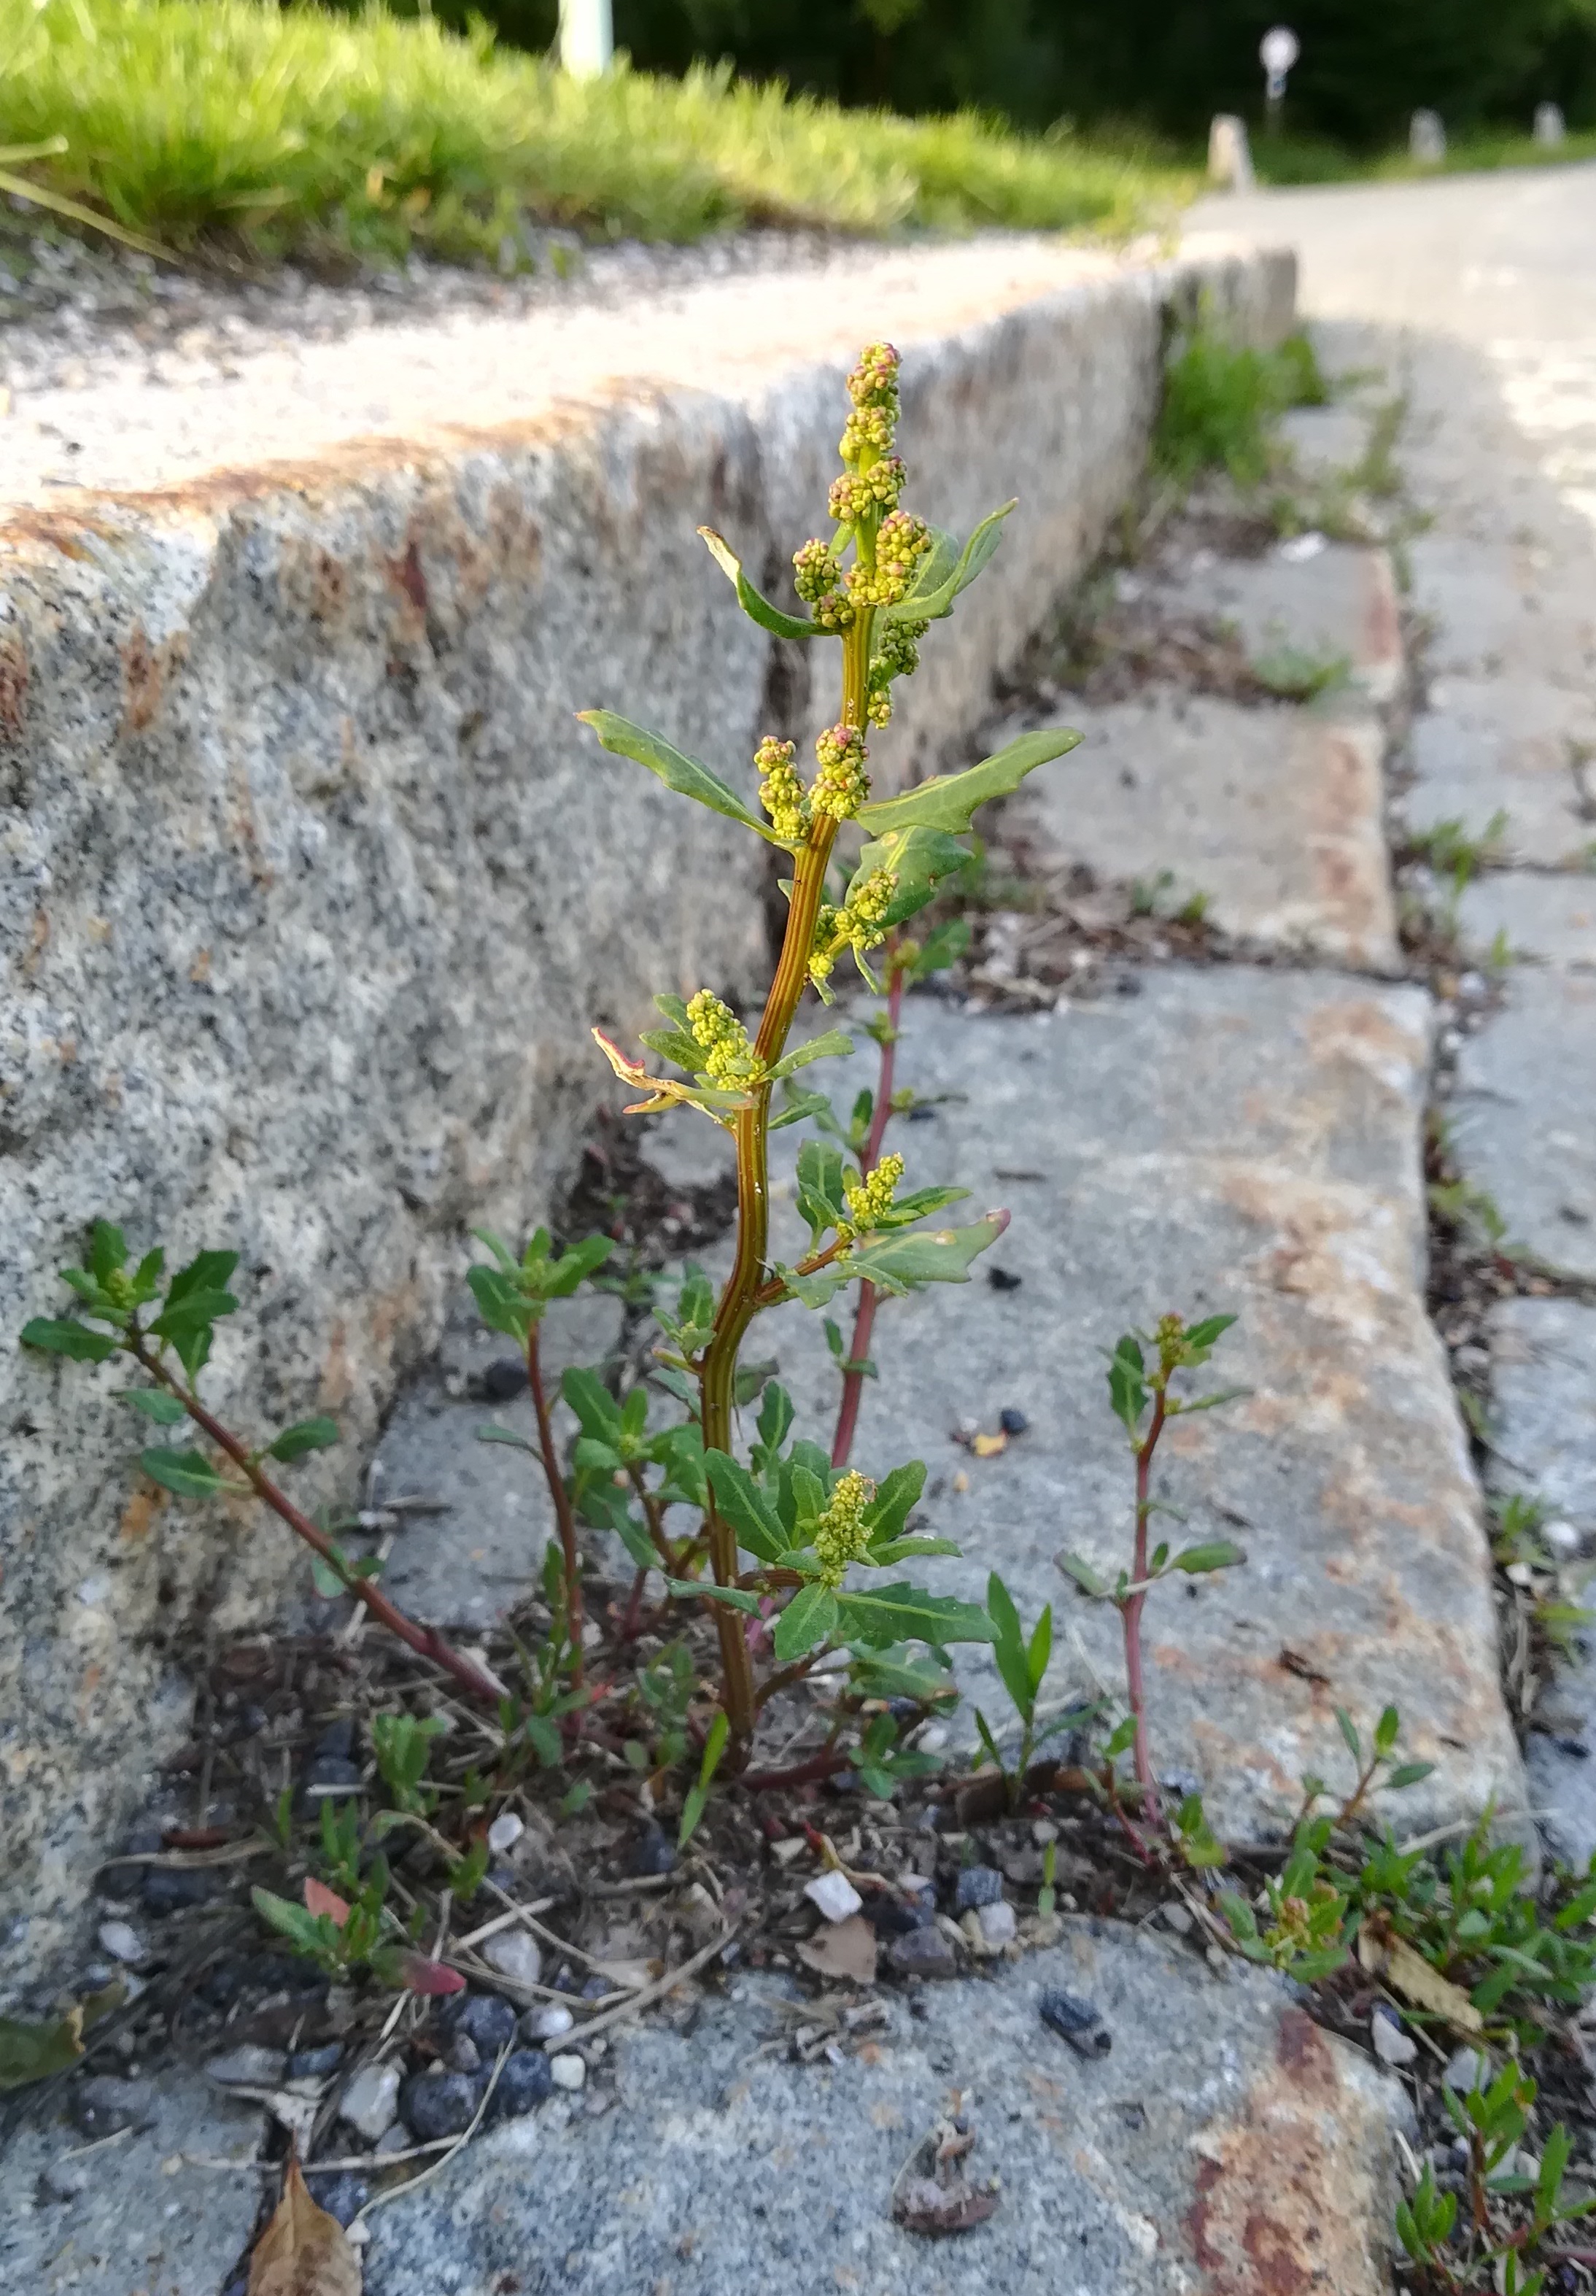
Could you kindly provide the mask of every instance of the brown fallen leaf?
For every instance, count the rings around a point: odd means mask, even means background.
[[[997,2193],[976,2189],[962,2175],[956,2175],[945,2184],[928,2176],[904,2179],[895,2197],[892,2215],[906,2229],[930,2236],[947,2236],[970,2229],[993,2215],[1000,2202]]]
[[[797,1948],[798,1957],[809,1967],[825,1977],[862,1984],[873,1982],[877,1975],[878,1948],[876,1931],[862,1914],[854,1914],[839,1923],[826,1924],[812,1940],[802,1942]]]
[[[1409,1944],[1382,1923],[1367,1923],[1359,1932],[1357,1946],[1359,1963],[1371,1974],[1382,1975],[1394,1989],[1416,2006],[1440,2016],[1463,2035],[1476,2038],[1483,2030],[1484,2019],[1465,1990],[1440,1974]]]
[[[250,2261],[248,2296],[360,2296],[363,2277],[357,2258],[338,2220],[317,2205],[308,2193],[296,2159],[291,2156],[282,2200],[257,2244]]]

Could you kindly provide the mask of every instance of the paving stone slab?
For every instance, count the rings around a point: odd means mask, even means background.
[[[1258,1840],[1287,1824],[1305,1769],[1337,1779],[1345,1768],[1332,1709],[1371,1719],[1389,1701],[1403,1710],[1406,1743],[1437,1768],[1404,1802],[1404,1825],[1445,1823],[1484,1807],[1523,1808],[1518,1758],[1502,1703],[1481,1507],[1449,1378],[1422,1300],[1426,1218],[1419,1152],[1430,1015],[1422,993],[1320,973],[1172,968],[1145,976],[1142,995],[1035,1020],[963,1014],[911,1001],[899,1079],[937,1101],[934,1120],[899,1128],[912,1185],[958,1179],[978,1206],[1008,1204],[1014,1224],[990,1259],[1021,1284],[1000,1291],[987,1278],[883,1306],[872,1346],[880,1377],[865,1388],[856,1463],[877,1476],[905,1456],[928,1459],[927,1529],[959,1541],[964,1558],[924,1563],[929,1583],[974,1599],[997,1568],[1029,1618],[1051,1602],[1058,1628],[1047,1696],[1061,1703],[1093,1681],[1123,1682],[1117,1618],[1074,1594],[1053,1558],[1069,1547],[1110,1575],[1130,1558],[1131,1464],[1107,1398],[1102,1351],[1166,1311],[1237,1314],[1213,1372],[1247,1398],[1176,1426],[1160,1459],[1159,1494],[1183,1511],[1181,1539],[1240,1538],[1247,1567],[1157,1590],[1147,1613],[1151,1725],[1163,1766],[1198,1774],[1222,1834]],[[836,1388],[811,1320],[790,1309],[759,1331],[811,1414],[834,1413]],[[949,1441],[961,1423],[994,1431],[1003,1406],[1023,1410],[1030,1427],[999,1456],[976,1459]],[[1009,1710],[984,1650],[957,1652],[964,1684],[995,1721]],[[867,1071],[857,1058],[838,1103]]]
[[[1212,921],[1231,934],[1266,947],[1310,950],[1374,970],[1395,969],[1398,961],[1395,907],[1383,827],[1382,733],[1374,717],[1357,711],[1306,709],[1285,704],[1257,708],[1154,686],[1135,700],[1084,709],[1068,697],[1053,715],[1082,731],[1082,746],[1004,813],[1004,835],[1027,838],[1042,857],[1084,863],[1105,882],[1152,881],[1167,870],[1172,906],[1201,893]]]
[[[1260,558],[1195,561],[1159,592],[1176,608],[1213,615],[1235,626],[1250,660],[1265,666],[1289,652],[1322,664],[1344,663],[1348,678],[1371,701],[1382,704],[1395,696],[1404,673],[1398,598],[1390,560],[1383,550],[1331,544],[1305,558],[1273,550]]]
[[[1519,966],[1510,973],[1503,1006],[1477,1034],[1467,1038],[1460,1054],[1453,1103],[1459,1162],[1467,1177],[1492,1195],[1506,1223],[1509,1240],[1549,1266],[1577,1277],[1596,1277],[1596,980],[1586,972]]]
[[[266,2123],[260,2110],[228,2097],[194,2069],[173,2065],[151,2081],[149,2114],[127,2135],[95,2151],[61,2112],[35,2111],[0,2151],[0,2286],[20,2296],[217,2296],[250,2239],[262,2189],[258,2175],[202,2163],[255,2161]],[[53,2196],[53,2180],[64,2194],[79,2176],[83,2189],[69,2198]]]
[[[1584,1534],[1587,1550],[1596,1545],[1596,1307],[1572,1300],[1516,1298],[1502,1302],[1491,1318],[1492,1480],[1496,1488],[1538,1498],[1552,1519],[1561,1518]],[[1596,1849],[1596,1638],[1587,1636],[1572,1660],[1559,1664],[1543,1691],[1525,1755],[1531,1801],[1553,1854],[1583,1868]]]
[[[743,1980],[675,2028],[656,2021],[615,2037],[611,2109],[557,2104],[475,2143],[422,2191],[375,2214],[365,2266],[365,2296],[735,2296],[775,2286],[904,2296],[1374,2296],[1389,2286],[1395,2131],[1404,2125],[1403,2093],[1367,2059],[1314,2026],[1274,1979],[1235,1967],[1217,1978],[1193,1954],[1109,1925],[1069,1922],[1063,1942],[986,1980],[954,1981],[892,1998],[885,2032],[837,2068],[798,2066],[786,2056],[778,1981]],[[966,2164],[973,2183],[1001,2179],[1000,2204],[987,2221],[957,2237],[932,2242],[892,2221],[893,2184],[954,2091],[962,2091],[978,2142]],[[1040,1993],[1058,1985],[1093,2000],[1113,2033],[1110,2054],[1085,2062],[1039,2022]]]
[[[1526,542],[1470,540],[1437,529],[1414,537],[1408,546],[1411,603],[1428,626],[1425,659],[1430,676],[1494,676],[1510,673],[1543,676],[1576,687],[1596,669],[1596,607],[1588,585],[1549,563],[1549,554]]]
[[[1519,675],[1493,678],[1447,677],[1430,689],[1430,707],[1414,720],[1412,735],[1412,783],[1401,801],[1409,826],[1419,832],[1445,822],[1460,821],[1470,834],[1483,836],[1499,813],[1507,817],[1501,839],[1514,859],[1552,868],[1579,863],[1596,841],[1596,824],[1588,818],[1578,770],[1582,758],[1596,752],[1596,704],[1589,692]]]
[[[1368,452],[1372,425],[1368,411],[1347,404],[1290,409],[1280,420],[1279,433],[1290,450],[1298,475],[1315,482],[1348,477],[1362,464]]]
[[[1459,918],[1466,942],[1477,949],[1488,950],[1501,934],[1510,952],[1561,966],[1596,969],[1596,876],[1585,873],[1491,872],[1475,880],[1465,890],[1459,906]]]

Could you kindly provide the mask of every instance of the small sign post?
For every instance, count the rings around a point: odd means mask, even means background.
[[[575,78],[599,77],[610,68],[613,53],[612,0],[560,0],[558,48],[561,67]]]
[[[1294,31],[1284,26],[1276,26],[1266,31],[1260,43],[1258,53],[1265,74],[1265,122],[1272,135],[1279,130],[1289,72],[1298,60],[1301,46]]]

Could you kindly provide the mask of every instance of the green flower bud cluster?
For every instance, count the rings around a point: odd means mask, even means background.
[[[835,591],[841,583],[842,572],[839,562],[831,546],[823,539],[812,538],[805,543],[793,554],[794,586],[799,598],[808,603],[814,604],[829,592]]]
[[[875,1227],[881,1215],[892,1208],[897,1185],[904,1172],[904,1160],[900,1153],[886,1155],[857,1185],[845,1185],[844,1193],[851,1218],[839,1225],[838,1234],[844,1241],[850,1241]]]
[[[913,514],[895,510],[884,520],[876,537],[874,567],[855,564],[846,577],[850,597],[858,608],[896,605],[907,593],[919,557],[930,548],[930,535],[923,521]]]
[[[687,1004],[687,1018],[693,1039],[705,1054],[705,1072],[718,1085],[734,1089],[762,1081],[766,1067],[750,1044],[747,1029],[725,1004],[707,989],[699,991]]]
[[[893,708],[889,687],[894,678],[913,674],[919,665],[919,642],[929,627],[928,621],[904,620],[879,625],[868,678],[866,713],[870,725],[882,727],[890,721]]]
[[[809,792],[813,810],[841,821],[853,817],[868,797],[871,785],[864,769],[867,750],[862,730],[841,723],[818,735],[814,747],[821,769]]]
[[[850,468],[890,455],[894,442],[896,409],[878,405],[854,408],[846,419],[839,450],[841,458]]]
[[[840,950],[849,947],[860,953],[869,952],[884,939],[888,929],[882,922],[896,890],[897,876],[890,870],[878,869],[869,874],[846,906],[823,905],[817,915],[814,944],[809,962],[810,978],[818,989],[830,976]]]
[[[824,1587],[834,1589],[841,1584],[849,1564],[863,1558],[869,1547],[870,1529],[863,1518],[877,1492],[875,1485],[857,1471],[849,1470],[839,1480],[825,1512],[815,1523],[813,1544]]]
[[[796,744],[768,736],[763,739],[754,756],[755,767],[762,775],[758,797],[778,836],[796,843],[806,836],[809,825],[809,805],[804,784],[795,767]]]
[[[847,387],[855,407],[879,406],[887,409],[895,421],[899,410],[898,381],[900,357],[892,345],[882,340],[864,347],[857,365],[847,378]]]

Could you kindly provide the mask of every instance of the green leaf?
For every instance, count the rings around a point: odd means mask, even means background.
[[[771,1131],[811,1119],[829,1111],[830,1103],[825,1094],[800,1090],[796,1093],[789,1083],[783,1088],[790,1096],[781,1111],[771,1116],[766,1128]]]
[[[1392,1769],[1383,1782],[1384,1789],[1390,1791],[1400,1791],[1418,1784],[1433,1773],[1436,1765],[1427,1761],[1416,1761],[1398,1766]]]
[[[800,1145],[796,1168],[797,1209],[810,1228],[812,1244],[818,1249],[821,1237],[845,1216],[844,1161],[840,1150],[831,1141],[809,1138]]]
[[[842,1613],[837,1595],[818,1582],[802,1587],[793,1597],[776,1623],[773,1640],[774,1653],[782,1663],[789,1663],[831,1639],[836,1633]]]
[[[883,1541],[897,1538],[909,1516],[922,1495],[927,1473],[926,1463],[916,1460],[895,1467],[880,1483],[875,1496],[865,1511],[864,1518],[872,1551]]]
[[[113,1334],[95,1332],[70,1319],[33,1318],[24,1326],[20,1337],[20,1345],[81,1361],[103,1362],[118,1350],[119,1341]]]
[[[1339,1732],[1355,1764],[1362,1765],[1362,1751],[1359,1734],[1345,1708],[1337,1707],[1333,1710]]]
[[[237,1251],[202,1251],[172,1277],[167,1292],[168,1306],[172,1305],[195,1292],[225,1291],[239,1259]]]
[[[314,1956],[321,1951],[324,1943],[321,1917],[310,1914],[305,1907],[258,1886],[251,1889],[251,1898],[258,1915],[267,1925],[287,1938],[299,1952]]]
[[[844,1639],[880,1650],[896,1641],[917,1640],[939,1647],[953,1642],[991,1643],[995,1629],[984,1608],[950,1597],[934,1595],[907,1582],[895,1582],[880,1588],[848,1588],[839,1595]]]
[[[934,1708],[957,1696],[954,1677],[933,1660],[914,1655],[904,1644],[858,1656],[849,1672],[853,1685],[861,1696],[885,1699],[904,1697]]]
[[[1137,1734],[1137,1726],[1134,1715],[1126,1715],[1116,1727],[1106,1742],[1104,1750],[1105,1757],[1111,1761],[1134,1748]]]
[[[939,1538],[914,1536],[890,1539],[880,1545],[872,1546],[863,1560],[872,1567],[888,1567],[915,1557],[945,1554],[959,1555],[962,1551],[955,1542]]]
[[[1245,1551],[1233,1542],[1220,1540],[1196,1545],[1183,1550],[1171,1558],[1170,1568],[1192,1575],[1207,1573],[1241,1563],[1247,1560]]]
[[[585,1434],[618,1447],[623,1436],[621,1410],[596,1374],[582,1365],[567,1368],[561,1378],[561,1395],[577,1416]]]
[[[962,773],[934,777],[894,798],[863,805],[856,817],[862,828],[875,836],[919,825],[955,834],[969,831],[974,813],[982,803],[1012,793],[1032,770],[1076,747],[1083,736],[1070,729],[1044,729],[1023,734],[998,752]]]
[[[736,1533],[740,1545],[765,1563],[777,1563],[790,1552],[790,1545],[779,1519],[745,1468],[724,1452],[713,1448],[705,1453],[705,1471],[720,1513]]]
[[[722,1587],[711,1580],[700,1581],[667,1578],[665,1582],[668,1591],[678,1598],[719,1602],[750,1615],[758,1615],[764,1597],[755,1591],[731,1587]]]
[[[197,1450],[178,1451],[162,1448],[149,1448],[141,1453],[139,1464],[145,1475],[176,1495],[201,1497],[211,1496],[226,1488],[225,1480],[213,1465]]]
[[[777,1262],[772,1273],[783,1283],[786,1296],[813,1310],[826,1307],[838,1292],[847,1288],[855,1279],[856,1272],[852,1253],[848,1252],[806,1276]]]
[[[945,617],[957,596],[977,578],[999,545],[1002,522],[1017,505],[1017,498],[1001,506],[981,521],[968,539],[950,572],[942,573],[942,554],[932,553],[932,562],[918,586],[896,605],[880,610],[882,620],[926,620]]]
[[[841,1029],[833,1029],[789,1052],[771,1068],[770,1076],[773,1081],[783,1079],[792,1072],[823,1057],[847,1056],[854,1051],[854,1040]]]
[[[1053,1637],[1052,1607],[1049,1603],[1042,1611],[1027,1652],[1027,1669],[1033,1694],[1040,1689],[1052,1655]]]
[[[1388,1705],[1382,1711],[1377,1723],[1374,1734],[1374,1750],[1381,1757],[1388,1756],[1395,1748],[1400,1731],[1400,1710],[1394,1705]]]
[[[741,609],[756,624],[776,636],[794,640],[805,640],[826,634],[816,621],[788,614],[767,602],[746,578],[741,563],[718,532],[709,527],[700,527],[698,530],[716,561],[733,583]]]
[[[168,1425],[177,1423],[186,1416],[183,1405],[176,1398],[162,1389],[152,1388],[123,1391],[119,1398],[127,1403],[142,1416],[158,1424]]]
[[[1082,1588],[1086,1595],[1095,1599],[1105,1599],[1110,1593],[1107,1582],[1078,1554],[1071,1551],[1062,1551],[1054,1557],[1056,1564]]]
[[[1002,1578],[994,1571],[989,1575],[986,1606],[994,1628],[994,1657],[1000,1675],[1019,1713],[1025,1719],[1030,1718],[1034,1700],[1027,1672],[1023,1631],[1017,1609]]]
[[[993,1214],[969,1226],[930,1231],[904,1230],[864,1238],[850,1253],[847,1265],[853,1275],[866,1277],[884,1291],[901,1294],[932,1281],[967,1282],[970,1263],[1003,1234],[1009,1223],[1007,1212]]]
[[[600,709],[577,713],[580,720],[593,728],[604,750],[642,765],[664,783],[666,786],[749,828],[773,844],[782,844],[766,824],[757,818],[733,791],[708,768],[678,750],[662,738],[611,712]]]
[[[526,1296],[518,1273],[477,1263],[468,1269],[466,1279],[485,1324],[525,1346],[531,1324],[540,1316],[541,1308]]]
[[[176,1342],[192,1338],[209,1327],[218,1318],[236,1311],[237,1300],[227,1292],[197,1288],[188,1292],[174,1302],[168,1292],[168,1304],[149,1328],[154,1336]]]
[[[476,1439],[485,1442],[496,1443],[512,1447],[540,1459],[541,1453],[537,1446],[515,1431],[495,1423],[489,1423],[475,1430]]]
[[[880,920],[883,927],[897,926],[919,912],[933,898],[938,883],[964,866],[972,857],[968,849],[941,829],[922,824],[894,831],[865,845],[847,896],[849,900],[876,869],[888,870],[897,880],[890,904]]]
[[[329,1416],[321,1415],[291,1425],[281,1432],[269,1447],[268,1456],[282,1462],[292,1461],[316,1450],[331,1447],[340,1439],[337,1421]]]
[[[1232,1314],[1219,1314],[1203,1320],[1189,1327],[1184,1336],[1186,1348],[1209,1350],[1224,1332],[1235,1324],[1237,1317]]]
[[[97,1218],[93,1226],[89,1259],[91,1274],[101,1285],[108,1286],[111,1277],[124,1268],[128,1254],[128,1250],[121,1227]]]
[[[923,980],[936,972],[951,966],[963,955],[971,940],[971,929],[966,918],[955,917],[936,927],[921,946],[911,966],[911,977],[916,980]]]

